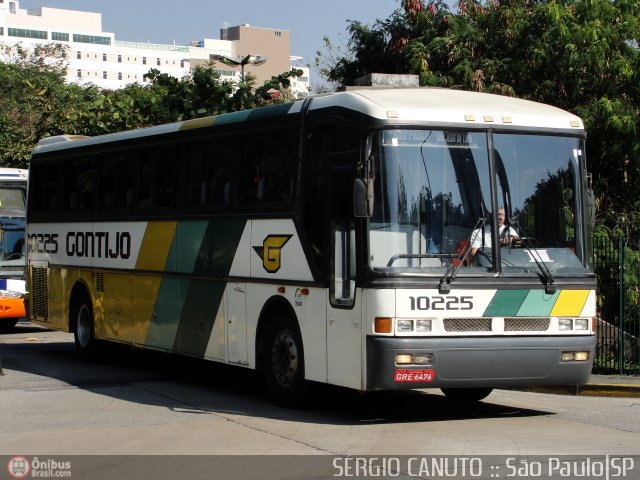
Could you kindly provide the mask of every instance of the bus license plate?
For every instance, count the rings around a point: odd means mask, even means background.
[[[394,382],[403,383],[403,382],[426,383],[433,381],[435,373],[435,371],[431,369],[427,370],[413,370],[397,369],[394,374]]]

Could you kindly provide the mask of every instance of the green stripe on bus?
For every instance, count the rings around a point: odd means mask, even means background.
[[[246,219],[235,220],[216,220],[209,222],[206,230],[203,235],[199,250],[193,270],[194,274],[203,276],[226,277],[229,273],[243,232],[246,224]]]
[[[156,301],[152,317],[145,341],[145,346],[167,350],[172,350],[175,340],[185,299],[188,289],[189,279],[163,278]]]
[[[200,357],[204,357],[208,343],[220,305],[222,301],[226,283],[222,281],[192,280],[189,285],[173,347],[174,351]],[[208,222],[205,229],[202,233],[198,251],[194,258],[193,273],[198,276],[227,277],[231,268],[246,222],[242,220],[216,220]],[[195,248],[195,232],[193,247]],[[190,227],[195,231],[195,225]]]
[[[499,317],[512,316],[516,316],[518,312],[529,292],[529,290],[499,290],[496,293],[483,314],[484,317],[491,317],[495,316]]]
[[[517,316],[521,317],[534,316],[548,316],[553,308],[560,293],[560,290],[551,295],[547,294],[542,290],[530,290],[529,292],[517,313]]]
[[[181,319],[175,337],[173,348],[174,352],[200,357],[204,356],[213,328],[216,315],[223,297],[226,283],[219,281],[192,280],[189,284],[187,293],[181,314]]]
[[[190,274],[194,272],[194,268],[198,259],[202,244],[209,225],[209,221],[184,221],[178,223],[176,234],[176,238],[169,255],[170,260],[174,262],[176,272]]]

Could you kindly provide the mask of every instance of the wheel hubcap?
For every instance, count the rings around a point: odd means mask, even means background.
[[[91,322],[89,310],[86,305],[82,305],[78,313],[77,318],[77,334],[79,343],[82,348],[87,347],[90,341],[91,337]]]
[[[275,337],[271,355],[272,366],[275,377],[279,384],[285,387],[291,386],[295,380],[298,369],[298,350],[293,333],[287,329],[283,329]]]

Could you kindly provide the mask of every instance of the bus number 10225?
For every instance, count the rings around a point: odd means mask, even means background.
[[[425,296],[416,297],[410,296],[411,310],[471,310],[473,307],[472,296],[433,296],[429,297]]]

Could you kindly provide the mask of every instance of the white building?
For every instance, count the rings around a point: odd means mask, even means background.
[[[257,54],[267,57],[267,62],[260,66],[245,65],[245,73],[251,73],[257,77],[257,85],[261,85],[263,81],[291,69],[290,40],[290,31],[252,27],[248,25],[220,29],[221,40],[206,39],[183,46],[122,41],[116,40],[115,34],[102,31],[102,14],[98,13],[42,7],[27,10],[20,8],[18,0],[0,0],[0,43],[29,47],[49,43],[59,43],[67,47],[68,63],[66,80],[70,83],[92,84],[109,89],[117,89],[131,83],[145,83],[144,75],[153,68],[177,78],[188,76],[193,67],[209,62],[212,55],[222,55],[232,58],[240,58],[250,54]],[[302,97],[309,95],[309,68],[295,67],[304,70],[303,77],[292,82],[292,90],[295,96]],[[218,70],[224,79],[237,80],[240,75],[240,68],[228,67],[220,62]]]

